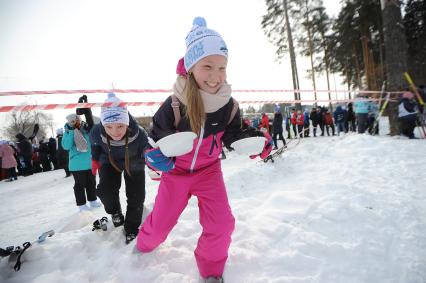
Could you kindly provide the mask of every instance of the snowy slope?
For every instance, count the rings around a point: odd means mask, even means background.
[[[299,145],[289,150],[273,164],[266,164],[230,152],[222,165],[231,205],[236,221],[236,227],[224,276],[226,282],[325,282],[383,282],[426,282],[426,177],[426,140],[411,140],[378,136],[349,134],[341,137],[324,137],[304,139]],[[93,219],[106,215],[102,207],[83,214],[76,213],[71,178],[63,178],[63,171],[54,171],[23,178],[11,183],[0,183],[1,214],[0,225],[0,246],[17,245],[36,238],[44,230],[55,229],[56,234],[45,242],[28,250],[20,272],[14,272],[5,259],[0,260],[0,282],[41,282],[45,283],[66,282],[198,282],[199,278],[193,253],[200,231],[197,202],[193,197],[167,241],[150,254],[141,254],[134,251],[134,245],[125,245],[121,228],[113,228],[111,223],[107,232],[91,231]],[[147,179],[147,198],[145,204],[148,211],[152,208],[158,183]]]

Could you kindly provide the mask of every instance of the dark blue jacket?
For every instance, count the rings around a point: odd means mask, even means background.
[[[336,124],[340,122],[344,122],[345,117],[345,113],[341,106],[337,106],[335,111],[334,112],[334,119]]]
[[[144,172],[145,161],[144,160],[144,150],[148,143],[147,134],[144,129],[139,126],[133,117],[129,113],[128,142],[129,166],[130,174],[138,174]],[[108,153],[107,135],[103,126],[100,122],[94,126],[90,134],[90,138],[92,143],[92,158],[102,164],[100,165],[110,164]],[[125,167],[125,137],[119,141],[110,140],[111,157],[116,165],[123,171]]]

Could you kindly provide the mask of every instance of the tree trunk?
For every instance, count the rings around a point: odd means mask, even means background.
[[[287,32],[287,36],[289,45],[289,49],[291,65],[293,82],[293,86],[296,91],[294,93],[295,100],[300,100],[300,92],[297,91],[300,90],[299,85],[298,75],[296,62],[296,58],[294,50],[292,35],[288,14],[287,0],[283,0],[283,4],[285,16],[285,23]],[[296,103],[296,108],[301,111],[301,103]]]
[[[405,85],[403,73],[407,70],[407,46],[401,14],[400,2],[392,0],[381,0],[382,16],[383,20],[384,34],[386,71],[387,91],[395,91],[402,90]],[[389,102],[388,109],[390,129],[390,135],[399,135],[398,118],[398,102]]]
[[[311,31],[312,26],[310,21],[309,20],[309,13],[308,0],[305,0],[305,7],[306,11],[305,15],[307,28],[309,49],[311,66],[311,71],[314,94],[315,103],[316,105],[317,95],[316,88],[315,71],[314,66],[313,51],[313,47]]]

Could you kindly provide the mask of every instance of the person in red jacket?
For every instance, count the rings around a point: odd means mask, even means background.
[[[270,133],[269,120],[268,115],[267,117],[266,113],[262,113],[261,125],[260,123],[259,127],[260,129],[264,128],[269,133]]]
[[[326,111],[324,114],[324,122],[326,127],[326,131],[328,136],[330,135],[329,132],[329,128],[330,126],[332,130],[332,134],[334,137],[335,133],[335,129],[334,125],[333,118],[329,110],[327,108]]]
[[[297,111],[293,112],[293,115],[291,119],[294,129],[297,125],[297,131],[299,135],[299,137],[303,137],[303,136],[304,116],[300,109],[296,112]],[[295,135],[296,136],[297,136],[296,132]]]

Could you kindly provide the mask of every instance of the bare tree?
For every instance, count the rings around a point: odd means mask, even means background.
[[[53,117],[49,114],[44,113],[39,111],[25,111],[19,112],[15,111],[10,114],[7,120],[6,126],[3,131],[4,135],[10,140],[15,140],[16,134],[21,133],[27,137],[31,136],[33,132],[35,124],[39,124],[39,130],[37,136],[40,137],[46,136],[49,131],[53,131],[54,122]]]

